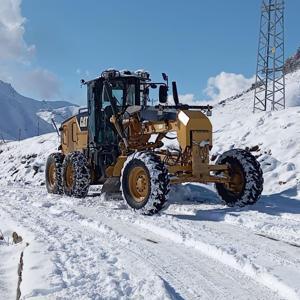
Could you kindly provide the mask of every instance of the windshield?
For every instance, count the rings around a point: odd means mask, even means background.
[[[117,106],[131,105],[135,105],[136,93],[135,94],[136,88],[135,84],[127,84],[122,81],[115,81],[112,85],[112,94],[115,99],[117,103]],[[110,105],[110,102],[108,98],[104,96],[103,103],[103,108],[104,108]]]

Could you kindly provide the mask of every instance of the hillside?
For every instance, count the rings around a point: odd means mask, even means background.
[[[73,114],[76,109],[76,105],[63,101],[39,101],[20,95],[10,84],[0,81],[0,104],[1,108],[0,115],[0,139],[11,140],[23,139],[34,136],[38,134],[43,134],[55,131],[51,122],[51,117],[49,120],[49,114],[59,123],[63,118],[68,117]]]
[[[300,69],[300,49],[299,47],[295,54],[289,57],[285,62],[284,69],[286,74],[296,71]]]
[[[289,189],[299,188],[300,180],[300,152],[299,148],[300,140],[300,126],[299,122],[300,114],[300,70],[286,76],[287,109],[274,112],[260,112],[252,113],[254,94],[254,90],[243,94],[238,99],[230,98],[216,105],[213,111],[212,122],[214,126],[214,144],[213,153],[217,155],[233,147],[254,149],[253,154],[257,156],[264,170],[265,186],[264,193],[277,193]]]

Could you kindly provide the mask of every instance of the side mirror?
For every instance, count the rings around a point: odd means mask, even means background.
[[[162,76],[164,81],[168,81],[168,77],[166,73],[162,73]]]
[[[159,90],[159,102],[163,104],[165,104],[167,102],[168,96],[168,87],[165,85],[160,85]]]

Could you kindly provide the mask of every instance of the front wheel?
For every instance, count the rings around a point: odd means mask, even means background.
[[[168,171],[158,156],[150,152],[139,152],[131,155],[127,159],[122,170],[121,181],[121,189],[122,195],[128,206],[141,213],[147,215],[153,215],[162,209],[166,201],[169,190],[169,180]]]
[[[215,163],[220,165],[227,164],[229,167],[228,174],[231,182],[225,184],[221,183],[216,183],[216,190],[221,198],[228,206],[232,206],[236,205],[241,207],[254,204],[259,199],[263,189],[263,173],[259,163],[253,155],[246,151],[241,149],[232,149],[222,154]]]

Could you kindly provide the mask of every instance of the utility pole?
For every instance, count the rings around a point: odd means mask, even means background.
[[[266,111],[270,108],[272,111],[286,108],[285,107],[285,96],[284,51],[284,10],[285,0],[262,0],[261,15],[258,52],[257,57],[257,64],[255,90],[253,112],[258,111]]]
[[[1,137],[4,145],[6,143],[2,132],[1,135]]]
[[[39,116],[37,119],[37,136],[41,135],[39,134],[40,132],[40,129]]]

